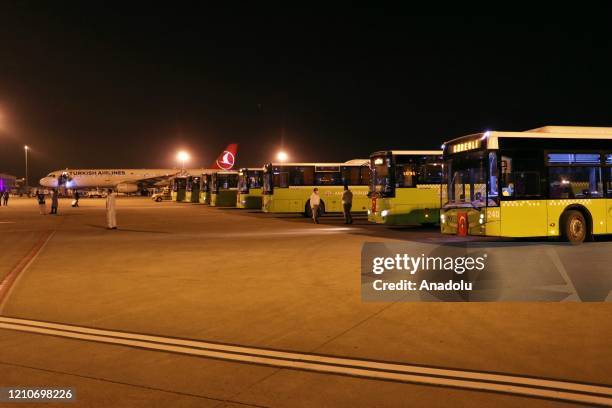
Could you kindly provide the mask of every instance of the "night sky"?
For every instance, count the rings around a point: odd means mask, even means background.
[[[12,1],[0,5],[0,171],[23,176],[23,144],[30,144],[30,181],[52,170],[68,167],[173,167],[179,147],[191,151],[194,166],[208,165],[229,142],[239,142],[238,166],[259,166],[273,157],[283,138],[291,158],[297,161],[340,161],[367,156],[376,149],[437,149],[444,140],[486,129],[523,130],[544,125],[612,126],[612,30],[607,10],[591,10],[584,16],[482,17],[414,17],[396,9],[324,9],[264,10],[260,8],[225,10],[179,6],[172,9],[154,9],[147,3],[131,7],[52,2],[36,3]]]

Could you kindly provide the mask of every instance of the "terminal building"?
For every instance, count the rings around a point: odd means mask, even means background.
[[[0,191],[13,190],[16,186],[16,177],[8,174],[0,173]]]

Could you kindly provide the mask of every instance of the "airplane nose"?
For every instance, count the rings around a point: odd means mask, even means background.
[[[40,179],[40,185],[44,187],[55,187],[53,184],[52,179],[48,177],[43,177],[45,178]]]

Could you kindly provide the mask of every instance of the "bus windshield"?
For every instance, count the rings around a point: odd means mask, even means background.
[[[243,171],[239,174],[238,181],[238,187],[239,191],[244,193],[248,193],[250,188],[262,188],[262,172],[258,170],[249,170],[247,171]]]
[[[215,173],[212,177],[213,191],[224,190],[237,187],[238,179],[238,174],[223,174]]]
[[[391,197],[395,196],[395,189],[400,188],[415,188],[419,185],[440,185],[442,178],[442,168],[441,164],[442,160],[440,156],[433,155],[396,154],[384,153],[371,157],[371,175],[370,192],[378,194],[383,197]]]
[[[484,152],[471,153],[459,155],[449,158],[445,164],[445,177],[447,182],[445,207],[451,206],[458,207],[473,207],[478,208],[486,206],[487,192],[486,173],[487,160]]]

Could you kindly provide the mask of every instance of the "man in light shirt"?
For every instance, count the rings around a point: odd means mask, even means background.
[[[344,216],[345,224],[352,224],[353,222],[351,211],[353,198],[353,194],[349,189],[348,185],[344,185],[344,190],[342,196],[343,212]]]
[[[314,223],[318,224],[319,222],[318,218],[319,216],[320,197],[318,193],[318,188],[314,188],[312,193],[310,197],[310,203],[312,214],[312,216]]]
[[[106,201],[106,206],[107,228],[110,229],[117,229],[116,212],[116,200],[114,192],[112,189],[108,189]]]

